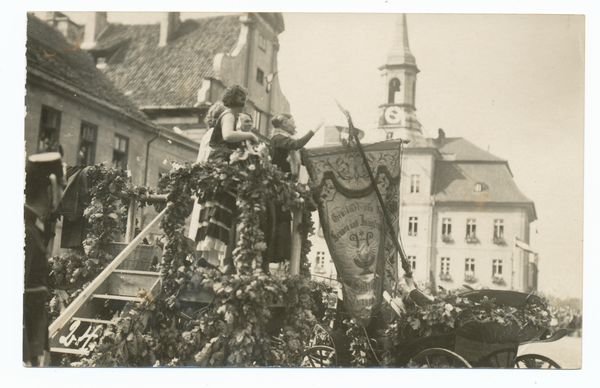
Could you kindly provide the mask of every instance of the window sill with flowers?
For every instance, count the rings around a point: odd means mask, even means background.
[[[468,283],[475,283],[479,280],[473,275],[475,274],[465,274],[464,281]]]
[[[505,241],[503,237],[499,237],[495,236],[493,238],[493,243],[499,245],[505,245]]]
[[[499,286],[503,286],[507,284],[506,283],[502,275],[494,275],[492,278],[492,282],[497,285]]]
[[[447,234],[442,235],[442,238],[441,238],[444,243],[452,243],[454,242],[451,235]]]
[[[450,282],[452,281],[452,278],[450,274],[448,273],[440,273],[440,280]]]
[[[468,235],[465,237],[465,241],[470,244],[474,244],[479,243],[479,241],[475,235]]]

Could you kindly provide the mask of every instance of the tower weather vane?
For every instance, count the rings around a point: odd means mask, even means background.
[[[398,236],[393,236],[394,228],[391,220],[386,210],[385,204],[370,166],[367,159],[363,148],[358,136],[358,130],[355,129],[349,111],[343,108],[337,99],[335,101],[339,108],[345,116],[348,122],[349,140],[354,139],[372,184],[382,211],[388,230],[394,243],[396,249],[400,256],[402,267],[405,273],[404,277],[412,278],[412,272],[411,267]],[[406,140],[401,143],[409,143]]]

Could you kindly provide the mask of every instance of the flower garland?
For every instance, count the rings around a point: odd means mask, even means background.
[[[108,244],[115,240],[117,233],[125,234],[126,223],[129,201],[133,198],[138,199],[141,207],[146,205],[142,198],[153,191],[143,186],[135,186],[130,183],[126,170],[108,167],[103,163],[89,167],[87,174],[91,184],[89,191],[91,203],[84,211],[83,216],[88,222],[89,230],[83,242],[83,252],[73,251],[48,258],[51,271],[49,275],[52,297],[48,306],[52,318],[56,318],[64,308],[70,304],[79,294],[114,258],[106,250]]]
[[[542,297],[542,303],[518,308],[498,304],[486,297],[481,301],[477,303],[461,297],[458,291],[451,291],[443,290],[436,298],[439,302],[423,306],[418,306],[405,294],[403,299],[406,312],[389,324],[382,334],[383,341],[385,345],[383,365],[395,365],[399,349],[414,340],[434,335],[452,333],[468,322],[476,321],[484,323],[495,322],[505,327],[522,328],[527,327],[534,331],[545,329],[553,330],[556,322],[548,309],[547,303]]]
[[[162,293],[154,301],[153,324],[135,326],[133,334],[114,336],[113,330],[102,336],[92,354],[73,365],[88,365],[105,366],[117,360],[120,366],[160,365],[235,366],[298,365],[316,322],[314,312],[316,308],[312,296],[317,287],[306,275],[310,273],[307,253],[311,250],[308,235],[314,230],[310,213],[316,209],[310,187],[288,179],[286,175],[270,163],[266,149],[262,147],[242,149],[233,154],[229,164],[202,163],[198,164],[181,164],[174,162],[172,170],[159,182],[159,191],[168,194],[168,208],[161,226],[167,238],[160,270],[162,278]],[[199,267],[192,260],[195,243],[184,235],[185,221],[193,207],[192,195],[218,194],[225,191],[235,191],[237,195],[239,241],[233,252],[236,275],[225,275],[216,270]],[[301,259],[301,274],[295,277],[266,275],[261,270],[262,254],[266,248],[259,222],[265,211],[265,201],[273,201],[289,209],[301,209],[304,217],[300,227],[302,236]],[[212,303],[197,311],[188,311],[179,299],[182,294],[203,290],[214,293]],[[118,322],[135,320],[145,313],[132,309],[125,311],[112,321]],[[122,357],[125,348],[130,349],[127,358]],[[135,340],[136,346],[126,344]]]
[[[316,207],[310,186],[297,184],[271,164],[263,151],[245,149],[233,154],[229,164],[217,165],[212,163],[190,164],[173,163],[173,169],[160,180],[159,191],[168,194],[169,205],[161,226],[167,238],[161,269],[162,293],[152,300],[146,295],[146,302],[139,305],[130,304],[113,319],[115,326],[104,330],[91,354],[71,364],[75,366],[186,366],[299,366],[319,317],[317,302],[321,297],[321,289],[308,276],[310,267],[307,257],[310,247],[309,234],[313,232],[311,213]],[[345,318],[340,327],[349,339],[353,366],[396,365],[398,352],[407,342],[434,334],[449,333],[469,321],[494,322],[504,325],[550,327],[552,321],[545,305],[517,309],[498,305],[486,299],[479,303],[473,303],[452,292],[444,292],[438,296],[440,302],[420,308],[405,297],[406,314],[396,318],[375,333],[383,338],[381,360],[375,354],[363,328]],[[214,269],[198,267],[192,258],[196,243],[185,236],[186,219],[193,208],[193,197],[233,190],[237,193],[239,240],[233,255],[237,274],[225,275]],[[273,201],[290,209],[301,209],[303,213],[301,259],[301,274],[295,277],[266,275],[261,270],[262,254],[266,248],[259,222],[265,210],[265,201]],[[180,299],[186,293],[198,293],[201,289],[214,295],[211,303],[194,311]],[[331,319],[331,314],[325,314],[325,319]]]

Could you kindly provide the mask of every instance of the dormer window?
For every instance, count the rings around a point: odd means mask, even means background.
[[[263,35],[259,33],[258,36],[258,46],[262,51],[266,52],[267,45],[267,41],[266,39]]]
[[[105,57],[97,57],[96,60],[96,66],[98,69],[102,69],[106,68],[107,64],[107,58]]]
[[[256,81],[262,85],[264,81],[264,71],[259,68],[257,68],[256,79]]]

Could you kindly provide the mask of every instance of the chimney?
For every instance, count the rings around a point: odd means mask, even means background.
[[[66,38],[69,43],[76,45],[81,42],[81,39],[83,35],[83,27],[78,25],[72,21],[67,16],[60,12],[46,12],[45,17],[42,17],[47,23],[55,28]]]
[[[172,39],[174,34],[177,30],[179,26],[180,22],[180,12],[169,12],[162,15],[160,22],[160,28],[159,47],[164,47]]]
[[[444,140],[445,138],[445,133],[443,129],[441,128],[439,128],[438,131],[438,136],[437,140]]]
[[[94,12],[89,16],[85,26],[84,41],[81,48],[86,49],[91,49],[96,45],[98,36],[108,24],[107,19],[107,12]]]

